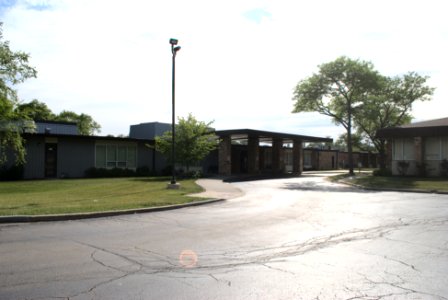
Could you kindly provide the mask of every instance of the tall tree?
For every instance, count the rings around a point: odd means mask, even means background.
[[[352,147],[353,151],[374,151],[375,149],[371,143],[371,141],[365,137],[365,136],[358,133],[358,129],[356,131],[352,133]],[[347,151],[347,134],[345,133],[339,136],[337,140],[333,144],[336,149],[343,151]]]
[[[16,158],[16,164],[24,163],[25,159],[25,153],[24,142],[21,134],[24,129],[23,116],[16,110],[18,103],[18,99],[16,91],[13,87],[17,84],[24,82],[28,78],[36,77],[37,72],[34,68],[28,65],[29,54],[19,51],[13,52],[9,46],[9,42],[3,40],[2,23],[0,23],[0,165],[6,161],[6,150],[11,148],[14,153]]]
[[[319,66],[319,72],[299,82],[295,89],[293,99],[295,101],[293,112],[317,112],[331,117],[334,123],[342,125],[347,130],[347,142],[349,161],[349,174],[354,175],[352,140],[353,116],[355,107],[364,101],[368,94],[376,90],[379,86],[381,77],[370,62],[355,60],[345,57],[340,57],[333,61]]]
[[[83,113],[79,115],[74,112],[70,111],[66,111],[64,110],[54,118],[57,121],[73,122],[77,124],[78,130],[80,134],[85,135],[93,135],[101,131],[101,126],[89,115]]]
[[[213,122],[206,123],[198,120],[189,113],[188,118],[178,118],[178,123],[175,129],[175,151],[176,163],[180,163],[185,166],[187,171],[189,171],[189,167],[203,159],[208,153],[216,148],[218,144],[218,140],[212,132],[210,127]],[[172,131],[167,131],[161,136],[156,137],[156,150],[162,153],[170,162],[171,158]]]
[[[55,119],[55,115],[48,107],[45,103],[41,102],[40,102],[36,99],[35,99],[28,103],[22,103],[18,105],[17,110],[19,113],[35,121],[48,121],[53,120]]]
[[[362,104],[355,109],[354,118],[354,122],[358,133],[365,138],[369,139],[379,153],[379,164],[381,169],[385,169],[385,159],[386,147],[385,140],[376,137],[376,131],[383,128],[389,127],[393,127],[409,123],[412,119],[411,112],[414,101],[429,101],[435,89],[426,85],[427,77],[421,76],[414,72],[410,72],[403,76],[389,77],[383,78],[382,83],[377,92],[366,97]]]

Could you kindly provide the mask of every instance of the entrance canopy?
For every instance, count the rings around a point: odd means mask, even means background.
[[[281,139],[285,143],[292,143],[296,140],[300,140],[302,142],[333,142],[333,139],[329,138],[316,137],[312,136],[300,135],[285,133],[274,132],[257,130],[249,129],[234,129],[232,130],[221,130],[215,131],[215,134],[220,137],[229,136],[233,142],[234,141],[248,140],[249,137],[256,138],[261,142],[271,142],[275,139]]]
[[[333,142],[332,138],[324,138],[318,137],[275,132],[247,129],[235,129],[233,130],[223,130],[215,131],[215,134],[220,138],[219,157],[219,173],[223,175],[230,175],[236,173],[241,173],[258,174],[267,170],[275,174],[283,173],[287,172],[288,167],[294,174],[301,174],[303,167],[302,142]],[[232,149],[232,144],[246,145],[244,150]],[[260,144],[271,144],[270,151],[260,147]]]

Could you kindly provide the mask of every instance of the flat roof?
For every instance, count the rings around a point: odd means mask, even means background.
[[[376,136],[380,138],[408,137],[415,137],[422,136],[420,137],[443,136],[448,136],[448,118],[443,118],[441,119],[437,119],[419,122],[409,124],[396,127],[383,128],[377,131]]]
[[[43,133],[25,133],[22,135],[26,138],[27,137],[48,137],[63,138],[72,139],[93,140],[101,140],[116,141],[120,141],[139,142],[154,143],[154,140],[142,139],[123,137],[106,136],[84,135],[59,134]]]
[[[326,138],[311,136],[275,132],[258,130],[248,129],[234,129],[230,130],[218,130],[214,133],[219,136],[230,136],[232,140],[245,140],[251,137],[255,137],[259,138],[260,142],[269,142],[273,139],[282,139],[286,143],[291,143],[295,140],[302,140],[302,142],[333,142],[333,138]]]

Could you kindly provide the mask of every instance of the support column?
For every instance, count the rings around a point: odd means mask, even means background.
[[[258,174],[259,172],[259,141],[258,137],[254,137],[250,136],[248,140],[248,173],[251,174]]]
[[[231,175],[231,137],[229,136],[223,136],[225,137],[221,137],[221,140],[219,146],[219,150],[218,156],[219,162],[218,171],[220,175],[224,175],[227,176]]]
[[[292,157],[293,163],[293,174],[295,174],[299,175],[302,173],[303,169],[303,164],[302,145],[302,140],[298,140],[298,139],[293,141],[293,159]]]
[[[414,138],[415,156],[415,160],[417,164],[422,164],[424,160],[423,159],[423,141],[422,137],[416,137]]]
[[[284,173],[284,157],[283,140],[281,139],[273,139],[272,150],[272,169],[274,174],[279,174]]]

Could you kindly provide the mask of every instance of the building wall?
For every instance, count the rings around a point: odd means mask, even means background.
[[[44,158],[45,156],[45,138],[42,136],[36,136],[34,137],[30,137],[26,139],[26,163],[24,166],[24,178],[28,179],[37,178],[44,178],[44,174],[45,162]]]
[[[444,159],[448,159],[448,136],[439,136],[437,137],[428,137],[424,138],[420,137],[406,138],[396,138],[391,140],[392,155],[390,157],[391,170],[393,175],[423,176],[436,177],[441,175],[441,164]]]
[[[95,166],[95,140],[87,140],[80,138],[72,139],[62,138],[58,138],[57,171],[57,178],[77,178],[85,176],[85,171],[90,168]]]
[[[137,168],[142,167],[147,167],[152,171],[156,171],[161,169],[155,169],[155,164],[157,163],[157,159],[159,160],[161,159],[156,156],[156,152],[153,147],[149,147],[144,143],[140,142],[138,143],[137,144]]]
[[[69,123],[49,122],[39,121],[37,122],[36,123],[36,133],[43,134],[45,133],[50,134],[59,134],[74,135],[78,135],[79,133],[76,123]]]
[[[38,135],[31,135],[26,137],[26,148],[27,154],[23,177],[26,179],[34,179],[45,178],[45,147],[46,143],[50,143],[57,144],[57,178],[77,178],[84,177],[87,169],[95,167],[95,153],[97,144],[130,145],[135,145],[137,150],[136,168],[143,167],[148,167],[150,171],[154,171],[160,173],[166,166],[166,162],[162,155],[151,148],[146,146],[144,141],[130,141],[104,140],[106,139],[96,140],[93,138],[73,137],[69,137],[57,136],[57,137]],[[9,159],[8,167],[14,161]]]
[[[319,165],[318,169],[321,170],[326,170],[337,169],[337,158],[338,152],[334,151],[319,151],[318,154]]]
[[[151,140],[155,138],[156,136],[160,136],[167,131],[171,131],[171,124],[165,123],[153,122],[149,122],[151,123],[144,123],[130,126],[130,131],[129,136],[130,138],[141,139]]]

